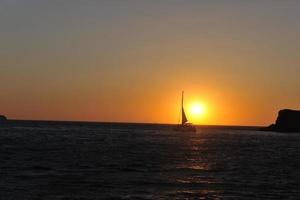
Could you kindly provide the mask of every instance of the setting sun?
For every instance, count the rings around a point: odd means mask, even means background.
[[[190,109],[190,113],[193,115],[202,115],[204,111],[204,108],[202,104],[198,103],[195,103],[191,105]]]
[[[206,112],[206,108],[204,104],[199,102],[195,102],[195,103],[190,104],[190,106],[188,106],[188,114],[190,119],[192,123],[200,123],[200,119],[204,116]]]

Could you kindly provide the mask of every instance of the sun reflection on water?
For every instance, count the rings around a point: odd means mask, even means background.
[[[182,136],[182,141],[184,141],[184,153],[181,158],[179,163],[177,163],[176,168],[179,172],[176,176],[175,182],[180,185],[181,190],[176,190],[175,194],[176,198],[184,197],[188,197],[194,199],[222,199],[223,191],[217,186],[222,184],[223,182],[214,175],[213,169],[215,165],[211,149],[209,140],[202,138],[202,134],[196,134]]]

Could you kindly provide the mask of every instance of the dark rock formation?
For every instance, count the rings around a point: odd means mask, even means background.
[[[1,115],[0,116],[0,122],[7,121],[7,118],[5,116]]]
[[[275,124],[270,125],[269,127],[263,128],[260,130],[269,131],[288,132],[300,132],[300,111],[287,109],[285,109],[279,111],[277,119]]]

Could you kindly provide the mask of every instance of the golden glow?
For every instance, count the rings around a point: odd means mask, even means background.
[[[190,108],[190,113],[193,115],[198,115],[196,116],[201,115],[204,113],[204,106],[202,104],[198,103],[193,103]]]
[[[205,117],[207,109],[205,105],[203,103],[199,102],[192,102],[188,107],[188,112],[187,114],[190,122],[197,124],[201,123],[201,120]]]
[[[84,121],[98,121],[156,123],[178,123],[180,117],[181,101],[181,91],[185,90],[184,107],[189,121],[195,124],[243,125],[266,126],[276,120],[278,110],[285,108],[300,109],[300,100],[299,86],[300,61],[299,57],[300,45],[297,45],[299,27],[294,25],[300,16],[300,1],[282,1],[271,4],[266,1],[235,1],[231,3],[216,3],[212,1],[186,1],[183,7],[181,1],[169,3],[165,1],[127,1],[116,1],[112,4],[107,1],[90,1],[83,6],[81,3],[68,4],[68,9],[56,9],[61,5],[59,1],[35,4],[29,0],[24,7],[22,1],[11,3],[1,3],[7,1],[0,1],[1,14],[9,17],[1,18],[1,32],[5,36],[0,38],[1,44],[5,46],[5,51],[0,51],[0,113],[12,119],[30,119]],[[190,111],[190,105],[194,102],[202,102],[204,109],[195,108]],[[84,28],[78,28],[78,24],[83,24]],[[45,11],[40,13],[38,7]],[[251,31],[246,30],[250,25]]]

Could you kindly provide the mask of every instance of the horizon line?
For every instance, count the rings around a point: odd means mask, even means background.
[[[16,121],[33,122],[50,122],[69,123],[90,123],[97,124],[95,123],[104,124],[123,124],[150,125],[179,125],[176,123],[169,123],[151,122],[138,122],[120,121],[97,121],[79,120],[62,120],[44,119],[12,119],[8,118],[7,121],[12,121],[18,122]],[[223,124],[194,124],[192,125],[198,126],[202,126],[229,127],[266,127],[262,125],[241,125],[227,124],[229,125]]]

